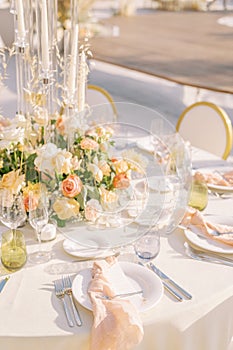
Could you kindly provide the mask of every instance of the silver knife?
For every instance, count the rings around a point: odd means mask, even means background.
[[[185,290],[179,285],[165,274],[160,270],[152,263],[149,263],[150,266],[153,271],[160,277],[162,281],[170,283],[173,287],[174,287],[188,299],[192,299],[192,295]]]
[[[158,276],[161,280],[165,289],[171,293],[178,301],[182,301],[184,300],[182,296],[179,294],[173,289],[163,280],[162,280],[160,276]],[[151,270],[152,268],[152,271],[158,275],[155,269],[154,270],[152,265],[152,267],[146,266],[149,267]],[[138,264],[144,267],[146,267],[142,264],[144,263],[138,262]]]
[[[8,276],[6,277],[0,281],[0,294],[3,289],[7,281],[8,281],[10,277]]]
[[[170,287],[165,281],[161,280],[163,284],[165,289],[171,293],[177,300],[182,301],[184,300],[182,296],[178,294],[175,290]]]

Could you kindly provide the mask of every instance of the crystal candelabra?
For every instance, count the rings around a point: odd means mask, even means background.
[[[11,5],[11,11],[14,15],[15,33],[16,63],[18,103],[17,104],[18,113],[24,116],[28,124],[27,129],[33,129],[36,119],[39,115],[41,135],[45,143],[50,141],[55,142],[56,135],[54,127],[54,123],[58,114],[58,105],[63,106],[63,116],[67,123],[74,118],[80,118],[80,112],[83,112],[85,108],[85,95],[87,72],[86,56],[84,50],[79,54],[78,0],[70,0],[71,25],[69,30],[66,30],[64,34],[64,53],[63,58],[58,49],[57,32],[57,0],[12,0]],[[71,148],[73,140],[72,132],[67,135],[68,148]],[[63,73],[63,82],[59,84],[59,77]],[[60,88],[63,93],[58,93]]]

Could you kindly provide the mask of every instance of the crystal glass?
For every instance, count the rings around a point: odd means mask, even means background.
[[[9,191],[1,191],[1,195],[0,218],[2,223],[12,229],[2,234],[1,255],[2,264],[8,269],[11,270],[16,270],[22,267],[25,263],[27,259],[27,254],[24,236],[22,232],[16,229],[20,224],[25,221],[26,217],[26,213],[22,197],[20,194],[16,195],[11,194]]]
[[[159,254],[160,248],[160,233],[158,229],[159,228],[155,228],[150,230],[144,235],[135,242],[134,247],[135,252],[137,256],[137,257],[142,260],[140,261],[147,262],[153,259]]]
[[[49,217],[47,203],[45,193],[41,192],[40,191],[39,197],[31,192],[30,191],[29,198],[29,221],[31,226],[36,230],[37,238],[39,243],[39,247],[38,251],[37,251],[32,254],[30,254],[29,258],[32,263],[34,263],[38,264],[46,262],[50,259],[51,255],[49,251],[43,251],[41,248],[41,232],[44,226],[47,225]]]

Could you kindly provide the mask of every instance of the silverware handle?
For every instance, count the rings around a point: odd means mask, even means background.
[[[233,262],[230,262],[226,260],[223,260],[220,258],[208,256],[208,255],[201,254],[200,253],[199,258],[205,261],[211,262],[219,264],[228,266],[233,267]]]
[[[206,252],[202,252],[199,254],[203,254],[208,256],[214,259],[217,259],[218,260],[227,262],[233,265],[233,259],[218,255],[218,254],[213,253],[209,252],[205,253]]]
[[[184,300],[182,296],[180,295],[167,284],[166,282],[162,281],[163,284],[166,290],[170,292],[177,300],[181,302],[182,301]]]
[[[192,295],[185,290],[179,285],[174,281],[171,279],[170,279],[167,281],[171,283],[169,284],[171,284],[188,299],[192,299]]]
[[[79,312],[76,307],[73,300],[72,295],[69,295],[72,307],[73,312],[75,319],[75,321],[78,326],[82,326],[82,322]]]
[[[68,324],[70,327],[74,327],[74,323],[73,322],[70,314],[66,303],[65,298],[63,298],[61,299],[63,303],[64,309],[66,316]]]

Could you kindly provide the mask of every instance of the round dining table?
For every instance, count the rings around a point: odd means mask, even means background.
[[[148,310],[140,313],[144,329],[144,336],[142,342],[133,350],[225,350],[229,348],[233,332],[233,267],[225,265],[195,260],[186,255],[184,245],[187,239],[182,228],[176,228],[170,235],[161,235],[161,249],[159,254],[154,260],[155,265],[168,275],[192,295],[192,300],[178,301],[170,294],[165,291],[159,303]],[[55,240],[43,243],[43,248],[52,251],[52,257],[47,263],[34,265],[28,260],[24,267],[17,271],[11,273],[0,265],[1,280],[6,276],[11,276],[0,294],[0,350],[40,350],[45,348],[52,350],[89,350],[91,329],[93,322],[93,313],[75,301],[83,322],[82,326],[69,327],[64,312],[62,302],[56,297],[54,289],[54,281],[65,275],[70,275],[72,279],[82,270],[93,265],[93,261],[74,261],[79,259],[67,253],[63,247],[63,242],[66,238],[58,231]],[[233,225],[233,196],[224,197],[209,194],[208,204],[203,214],[214,217],[218,216],[232,218]],[[230,164],[201,150],[193,149],[193,169],[199,169],[205,166],[214,169]],[[26,225],[23,229],[29,255],[39,247],[35,234],[31,227]],[[119,260],[138,262],[130,247],[123,247]],[[2,225],[1,232],[8,229]],[[227,256],[233,259],[233,254]]]

